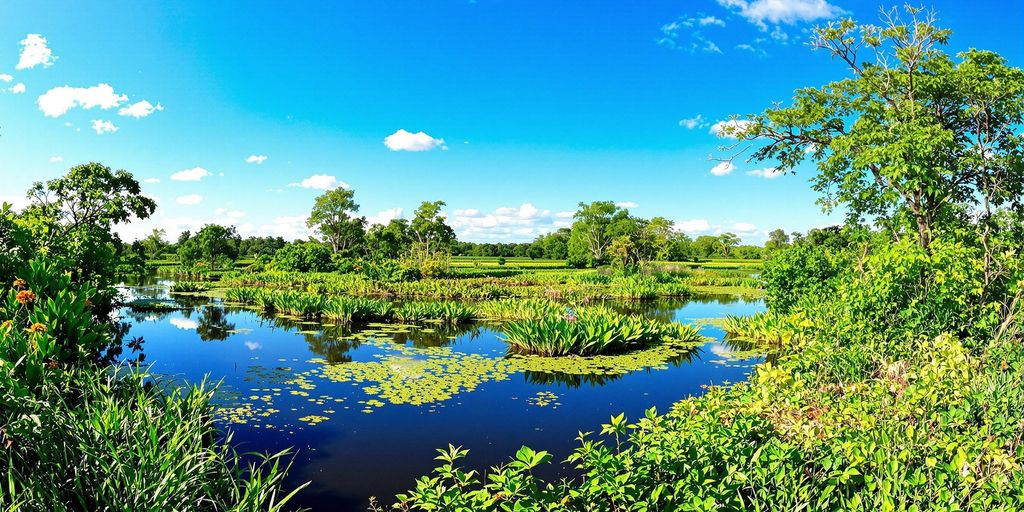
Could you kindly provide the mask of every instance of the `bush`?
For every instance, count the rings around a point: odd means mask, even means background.
[[[362,266],[363,275],[372,281],[388,283],[394,283],[416,281],[420,279],[422,275],[418,268],[407,263],[396,260],[381,260],[368,262]]]
[[[317,242],[296,242],[285,246],[275,252],[272,265],[276,270],[295,272],[329,272],[335,269],[332,250],[324,244]]]

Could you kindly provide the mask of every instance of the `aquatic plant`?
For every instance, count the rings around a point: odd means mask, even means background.
[[[430,320],[434,320],[450,324],[458,324],[467,322],[472,320],[476,314],[473,308],[464,304],[455,302],[408,302],[395,309],[393,314],[396,319],[405,322],[412,322]]]
[[[566,305],[547,299],[504,299],[484,302],[476,305],[477,316],[490,320],[506,321],[511,320],[520,320],[553,316],[565,311]]]
[[[177,281],[170,288],[170,293],[192,293],[209,291],[210,287],[209,284],[204,282],[190,281]]]
[[[682,341],[698,340],[700,336],[695,328],[680,324],[666,323],[636,315],[624,315],[605,307],[598,306],[571,310],[563,314],[510,322],[502,327],[504,338],[513,352],[546,356],[590,355],[631,350],[669,338]]]

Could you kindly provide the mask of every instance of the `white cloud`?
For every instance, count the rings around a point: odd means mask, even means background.
[[[271,224],[265,224],[260,226],[257,231],[262,234],[268,234],[271,236],[280,236],[288,240],[294,240],[302,238],[307,238],[312,234],[306,226],[307,215],[297,215],[295,216],[280,216],[275,218]]]
[[[776,168],[768,167],[769,168],[751,170],[746,173],[747,175],[754,176],[766,179],[774,179],[778,177],[783,175],[783,172]]]
[[[394,134],[388,136],[384,139],[384,143],[391,151],[408,151],[415,152],[432,150],[439,147],[443,150],[447,149],[444,139],[436,138],[432,137],[421,131],[415,134],[399,128]]]
[[[22,48],[18,64],[16,66],[17,70],[29,69],[40,65],[44,67],[48,67],[52,65],[56,59],[51,50],[47,45],[47,40],[39,34],[28,34],[25,39],[20,42]]]
[[[170,175],[170,179],[174,181],[200,181],[202,178],[212,176],[213,174],[204,168],[198,166],[191,169],[186,169]]]
[[[247,157],[245,161],[246,163],[250,163],[261,164],[269,158],[265,155],[256,155],[254,154]]]
[[[0,74],[0,81],[7,83],[11,82],[14,78],[12,75],[8,74]]]
[[[761,57],[766,56],[767,52],[761,48],[754,46],[750,44],[740,44],[735,47],[740,50],[747,51]]]
[[[745,222],[735,222],[731,227],[732,231],[738,234],[754,234],[757,230],[757,226],[751,223]]]
[[[49,157],[49,162],[54,163],[59,163],[64,161],[64,157],[57,155]]]
[[[297,187],[324,190],[330,190],[339,187],[347,189],[351,188],[348,183],[340,181],[333,175],[320,174],[316,174],[297,183],[290,183],[289,187]]]
[[[52,88],[38,98],[37,103],[40,110],[48,117],[60,117],[75,107],[90,109],[96,107],[103,109],[108,109],[116,107],[129,100],[127,95],[118,95],[110,85],[103,83],[87,88],[77,88],[66,86]]]
[[[736,120],[725,120],[714,123],[711,127],[709,132],[719,137],[736,139],[738,135],[742,133],[749,128],[754,125],[754,121],[746,120],[734,119]]]
[[[401,218],[403,214],[403,208],[399,208],[391,208],[379,211],[377,214],[367,217],[367,221],[369,225],[383,225],[387,224],[394,219]]]
[[[530,241],[542,234],[549,233],[567,222],[556,219],[562,218],[548,210],[541,210],[531,203],[524,203],[517,207],[501,207],[486,213],[476,209],[455,209],[447,218],[448,224],[454,229],[459,239],[469,241]]]
[[[20,94],[25,92],[26,91],[26,87],[24,83],[18,83],[8,89],[10,92],[14,94]]]
[[[196,194],[188,194],[190,195],[181,196],[176,198],[175,203],[183,205],[197,205],[203,200],[203,196]]]
[[[710,223],[705,219],[693,219],[691,220],[686,220],[675,223],[675,226],[680,230],[687,233],[694,233],[705,232],[711,229]]]
[[[142,100],[119,110],[119,115],[132,117],[137,119],[146,117],[157,111],[165,110],[160,103],[155,106],[146,100]]]
[[[244,346],[251,351],[254,351],[262,349],[263,347],[261,343],[249,340],[244,342]]]
[[[556,218],[570,218],[574,217],[576,212],[574,211],[564,211],[560,212],[557,212],[555,215]]]
[[[710,170],[710,173],[715,176],[722,176],[727,175],[734,171],[736,168],[731,162],[725,161],[717,164]]]
[[[179,329],[186,330],[196,330],[199,326],[197,321],[191,319],[181,318],[170,318],[169,323]]]
[[[142,181],[145,183],[153,184],[160,183],[160,179],[158,178],[147,178]]]
[[[616,203],[617,207],[629,209],[630,208],[637,208],[640,206],[638,203],[631,201],[625,201]]]
[[[91,128],[98,134],[111,133],[116,132],[119,128],[110,121],[104,120],[92,120]]]
[[[697,19],[697,23],[701,26],[706,26],[713,25],[723,27],[726,25],[724,21],[714,16],[705,16]]]
[[[224,216],[230,219],[236,220],[246,215],[246,213],[241,211],[235,210],[230,210],[226,208],[215,208],[215,214],[219,216]]]
[[[684,127],[690,130],[697,128],[702,128],[708,126],[707,122],[700,113],[696,117],[683,119],[679,121],[679,126]]]
[[[768,22],[777,25],[781,23],[793,25],[798,23],[833,18],[844,13],[844,10],[823,0],[718,0],[719,4],[731,10],[763,30],[767,29]]]

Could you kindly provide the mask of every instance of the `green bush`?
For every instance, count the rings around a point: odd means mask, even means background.
[[[328,246],[318,242],[295,242],[285,246],[275,252],[272,265],[277,270],[293,272],[329,272],[335,269],[332,249]]]

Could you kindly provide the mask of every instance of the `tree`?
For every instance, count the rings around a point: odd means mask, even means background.
[[[417,209],[410,227],[412,236],[415,241],[417,250],[420,254],[421,263],[437,254],[449,250],[451,243],[455,241],[455,234],[451,227],[446,224],[444,218],[441,214],[441,208],[446,205],[444,201],[435,201],[433,202],[423,202]]]
[[[158,259],[167,248],[169,244],[166,239],[166,231],[162,229],[153,229],[151,233],[144,238],[141,242],[145,253],[150,259]]]
[[[153,199],[143,195],[139,184],[129,172],[122,170],[114,171],[97,162],[72,167],[65,176],[45,182],[36,182],[27,193],[31,203],[20,216],[21,221],[32,234],[31,243],[35,252],[45,252],[71,272],[74,284],[91,282],[102,291],[93,301],[95,314],[102,317],[112,306],[115,293],[112,288],[117,276],[119,238],[112,230],[115,225],[126,223],[134,218],[146,219],[155,211],[156,203]]]
[[[790,237],[783,229],[775,229],[769,233],[769,237],[765,244],[765,250],[770,252],[776,250],[789,246],[790,242]]]
[[[849,18],[815,30],[812,46],[828,53],[849,68],[850,77],[821,87],[799,89],[791,106],[775,106],[745,120],[735,120],[724,134],[755,143],[752,160],[774,160],[779,171],[791,171],[808,158],[818,165],[812,183],[826,212],[843,205],[852,224],[870,218],[898,234],[903,228],[915,233],[918,244],[927,251],[938,227],[960,221],[965,211],[979,210],[982,222],[991,218],[994,210],[1004,205],[1020,212],[1024,175],[1024,139],[1018,133],[1024,119],[1024,74],[996,53],[971,49],[953,58],[939,48],[948,42],[951,31],[936,27],[934,13],[908,6],[906,22],[895,9],[883,15],[883,26],[859,25]],[[861,60],[866,52],[874,58]]]
[[[279,270],[298,272],[329,272],[335,269],[332,256],[332,249],[321,242],[309,241],[307,242],[297,242],[289,244],[276,251],[273,258],[273,267]]]
[[[233,227],[214,224],[207,224],[195,236],[189,239],[178,248],[179,259],[186,264],[193,263],[200,258],[207,260],[210,269],[215,271],[218,262],[222,259],[232,260],[238,257],[237,241],[238,237]]]
[[[408,253],[411,247],[412,241],[411,229],[408,222],[404,219],[393,219],[386,225],[373,225],[367,234],[364,245],[368,256],[374,259],[397,259]]]
[[[601,264],[605,262],[605,252],[614,235],[608,229],[617,221],[621,221],[628,218],[628,211],[620,208],[610,201],[596,201],[591,203],[579,203],[579,209],[575,214],[571,237],[569,243],[569,258],[576,265],[584,264],[592,266]]]
[[[654,217],[646,224],[645,228],[649,235],[651,240],[653,253],[652,259],[663,260],[667,260],[669,254],[671,242],[676,233],[674,229],[674,223],[668,219],[663,217]]]
[[[339,187],[328,191],[316,198],[315,203],[306,224],[328,242],[335,253],[347,252],[361,242],[365,233],[366,220],[362,217],[353,217],[353,213],[358,212],[359,206],[354,200],[354,191]]]
[[[719,254],[725,257],[729,257],[732,253],[733,248],[739,245],[740,239],[738,236],[732,233],[727,232],[717,236],[717,245],[719,252]]]

